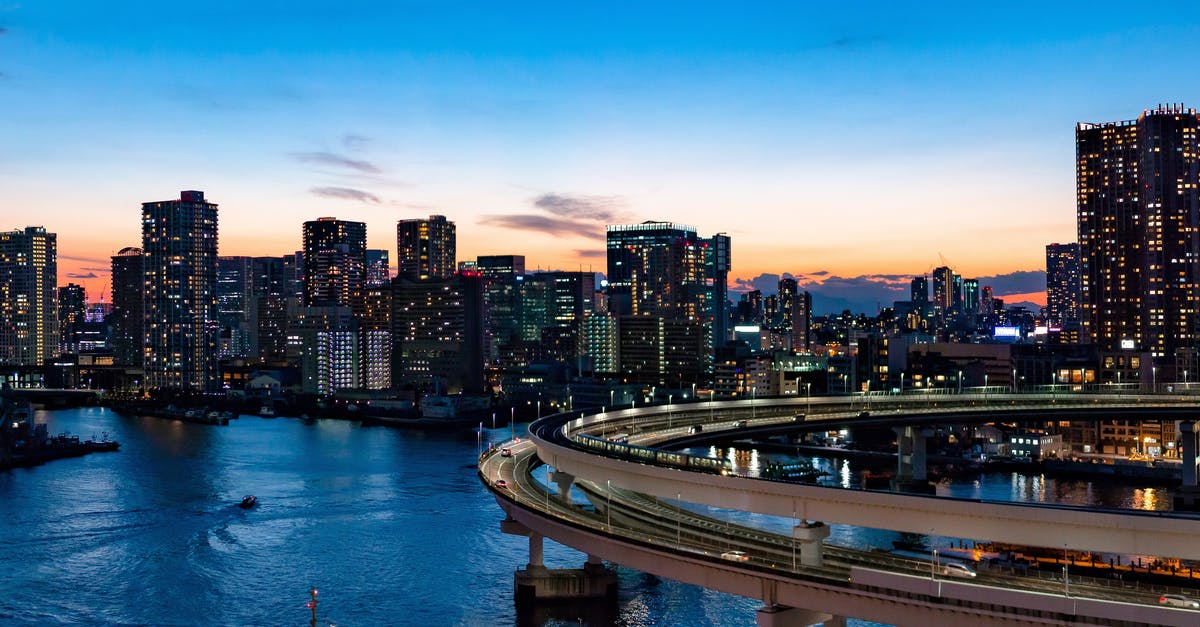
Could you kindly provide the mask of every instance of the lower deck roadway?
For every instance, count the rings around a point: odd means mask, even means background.
[[[612,490],[611,511],[591,511],[561,500],[532,477],[530,471],[539,464],[528,442],[511,446],[512,458],[493,453],[480,457],[480,476],[496,492],[498,504],[513,518],[540,534],[593,555],[636,569],[693,584],[775,603],[894,624],[964,622],[983,624],[1140,624],[1195,625],[1200,613],[1151,605],[1158,597],[1072,579],[1069,598],[1063,595],[1062,580],[1046,581],[1030,577],[987,573],[972,582],[928,578],[921,570],[930,563],[826,545],[826,564],[819,568],[803,567],[793,570],[791,538],[712,519],[627,490]],[[963,599],[1017,594],[1017,607],[999,607]],[[580,485],[599,510],[609,507],[605,486]],[[744,563],[721,560],[721,553],[729,550],[744,551],[750,559]],[[851,579],[857,571],[859,579],[874,578],[872,586],[856,585]],[[508,488],[496,488],[496,479],[508,481]],[[880,576],[896,590],[878,586]]]

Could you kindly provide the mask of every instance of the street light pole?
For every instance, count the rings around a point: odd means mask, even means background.
[[[606,480],[607,486],[607,496],[606,515],[607,519],[606,526],[606,531],[610,533],[612,532],[611,523],[611,480]]]

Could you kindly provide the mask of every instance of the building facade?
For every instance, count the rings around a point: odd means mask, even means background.
[[[137,247],[124,247],[111,258],[111,286],[112,308],[109,318],[111,329],[111,345],[115,365],[141,368],[144,360],[144,297],[143,250]]]
[[[1098,345],[1103,353],[1148,353],[1168,380],[1179,379],[1174,370],[1176,351],[1194,348],[1200,331],[1197,305],[1200,301],[1200,146],[1196,137],[1200,121],[1195,109],[1174,105],[1144,111],[1137,119],[1097,124],[1081,123],[1076,126],[1077,168],[1077,208],[1081,277],[1080,298],[1083,338]]]
[[[1078,243],[1061,244],[1053,243],[1046,246],[1046,262],[1047,318],[1052,325],[1060,326],[1069,322],[1077,322],[1080,318],[1080,288],[1081,284],[1079,247]]]
[[[456,225],[440,215],[431,215],[427,220],[418,219],[402,220],[397,223],[397,262],[398,276],[414,280],[445,279],[454,275],[457,270],[456,259]]]
[[[59,348],[59,326],[57,302],[57,257],[56,234],[47,232],[44,227],[27,227],[22,230],[0,232],[0,364],[7,365],[41,366],[43,362],[57,355]]]
[[[148,388],[211,391],[217,387],[217,344],[218,326],[216,304],[218,206],[205,200],[203,191],[183,191],[178,200],[142,203],[144,305],[144,356],[145,384]]]
[[[330,217],[324,217],[317,220],[305,222],[303,226],[303,281],[304,291],[303,304],[307,306],[326,306],[349,307],[351,303],[351,292],[364,284],[366,272],[366,224],[362,222],[345,221]]]

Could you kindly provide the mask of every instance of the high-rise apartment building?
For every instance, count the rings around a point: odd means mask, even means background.
[[[143,272],[143,252],[141,248],[133,247],[124,247],[111,258],[111,280],[112,312],[108,315],[112,332],[111,345],[115,364],[125,366],[142,367],[144,360],[144,302],[145,280]]]
[[[478,256],[474,264],[474,270],[482,276],[484,282],[485,336],[485,353],[490,362],[497,360],[501,347],[510,345],[521,340],[521,300],[519,288],[524,279],[525,271],[525,257],[521,255]]]
[[[1200,118],[1194,109],[1174,105],[1145,111],[1135,120],[1095,124],[1082,122],[1076,126],[1077,168],[1077,207],[1080,269],[1080,311],[1084,340],[1097,344],[1103,353],[1149,352],[1159,366],[1159,381],[1179,377],[1174,371],[1176,352],[1194,349],[1200,332],[1200,203],[1200,147],[1197,136]]]
[[[73,283],[59,287],[57,296],[59,333],[60,340],[58,352],[62,354],[78,354],[80,336],[85,321],[87,306],[86,291],[84,287]]]
[[[144,303],[144,363],[146,387],[206,391],[215,389],[217,382],[217,336],[216,293],[218,237],[218,205],[206,201],[202,191],[182,191],[179,199],[142,203]]]
[[[362,222],[345,221],[332,217],[324,217],[317,220],[305,222],[303,226],[303,276],[304,294],[303,303],[307,306],[332,306],[349,307],[351,303],[351,292],[364,284],[366,269],[366,224]]]
[[[397,223],[397,263],[398,275],[410,279],[422,280],[429,279],[444,279],[453,276],[457,270],[456,259],[456,225],[440,215],[432,215],[426,220],[418,219],[402,220]]]
[[[414,280],[399,276],[392,284],[392,327],[394,371],[393,386],[411,384],[420,389],[450,393],[462,392],[477,393],[484,390],[483,369],[483,279],[476,274],[459,274],[443,280]]]
[[[948,267],[943,266],[933,269],[933,304],[935,312],[940,316],[946,316],[961,300],[961,277]]]
[[[219,356],[223,358],[235,358],[249,356],[253,340],[254,330],[251,323],[255,316],[254,293],[254,277],[253,258],[245,256],[222,256],[217,259],[217,318],[220,325]]]
[[[1059,325],[1080,319],[1080,290],[1081,284],[1079,243],[1060,244],[1054,243],[1046,246],[1046,269],[1047,315],[1051,324]]]
[[[0,233],[0,365],[39,365],[56,356],[59,348],[59,332],[57,302],[57,265],[56,234],[47,232],[44,227],[27,227],[21,230]]]

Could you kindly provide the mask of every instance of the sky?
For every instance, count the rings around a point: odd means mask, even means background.
[[[529,269],[604,269],[604,225],[654,219],[695,225],[702,236],[724,231],[732,237],[734,286],[766,285],[774,275],[799,276],[819,311],[874,307],[903,297],[907,278],[947,263],[966,277],[988,277],[999,295],[1036,302],[1044,297],[1044,245],[1075,240],[1074,124],[1134,118],[1161,102],[1199,103],[1200,13],[1182,8],[1144,11],[1127,4],[961,3],[910,8],[882,2],[800,3],[496,3],[319,1],[87,2],[0,0],[0,229],[42,225],[59,235],[60,282],[84,282],[92,298],[107,290],[109,255],[140,242],[140,202],[177,198],[179,190],[199,189],[220,206],[221,255],[272,255],[298,249],[302,221],[327,216],[366,221],[370,246],[395,251],[395,220],[442,214],[457,223],[459,260],[483,254],[525,254]]]

